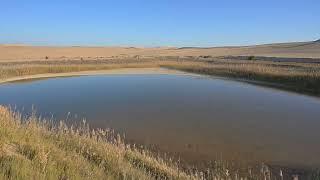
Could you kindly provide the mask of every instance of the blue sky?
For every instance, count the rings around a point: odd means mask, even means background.
[[[211,46],[242,45],[281,42],[314,40],[320,38],[320,0],[220,0],[133,0],[119,0],[115,1],[101,0],[53,0],[49,1],[39,0],[0,0],[0,43],[23,43],[37,45],[59,45],[63,46],[74,45],[103,46]]]

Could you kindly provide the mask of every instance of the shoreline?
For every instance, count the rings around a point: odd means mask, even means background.
[[[274,82],[263,81],[246,79],[244,78],[231,77],[219,75],[210,74],[188,71],[182,69],[178,69],[167,67],[130,67],[132,68],[124,67],[119,67],[119,68],[100,70],[90,70],[69,72],[57,73],[46,73],[30,75],[20,76],[11,77],[6,79],[0,79],[0,85],[3,84],[16,82],[26,80],[34,80],[48,78],[56,78],[71,77],[84,76],[107,75],[146,75],[150,74],[165,75],[177,75],[199,77],[205,77],[221,79],[222,80],[233,81],[241,83],[245,83],[249,85],[259,86],[263,87],[270,88],[291,93],[295,93],[301,95],[309,96],[314,97],[318,97],[311,93],[306,92],[292,91],[292,87],[281,84]]]
[[[177,75],[182,76],[203,77],[216,78],[218,79],[234,81],[244,83],[251,85],[273,88],[281,91],[297,93],[301,95],[311,95],[309,94],[296,92],[289,89],[294,87],[285,87],[286,84],[282,84],[271,81],[263,81],[255,80],[250,78],[238,77],[225,73],[221,74],[215,74],[218,70],[214,68],[209,69],[209,71],[202,67],[192,66],[190,65],[185,67],[180,64],[171,66],[166,64],[152,67],[115,67],[110,66],[109,69],[93,70],[89,70],[64,72],[46,73],[30,75],[18,76],[7,78],[0,79],[0,86],[2,82],[3,84],[17,81],[30,80],[35,80],[45,78],[56,78],[71,77],[84,76],[107,75],[136,75],[140,74],[149,75],[155,74],[156,75]],[[270,167],[278,167],[290,170],[296,168],[291,168],[291,166],[286,166],[270,165]],[[305,169],[301,168],[301,172],[308,171],[313,172],[308,168]],[[199,70],[204,69],[204,72]]]
[[[137,74],[164,74],[181,75],[185,75],[202,76],[199,74],[197,74],[185,72],[178,70],[169,69],[165,68],[157,67],[159,68],[120,68],[105,70],[82,71],[73,72],[57,73],[33,74],[35,75],[18,76],[0,80],[0,84],[18,81],[24,80],[35,79],[47,78],[64,77],[80,76],[101,75],[119,75],[124,74],[122,75]]]
[[[256,61],[248,61],[220,60],[216,59],[211,61],[179,60],[136,60],[114,61],[88,61],[86,60],[78,62],[74,61],[56,62],[52,63],[48,61],[39,63],[13,64],[0,64],[0,83],[12,82],[21,80],[45,78],[79,76],[97,75],[118,74],[164,74],[181,75],[204,76],[208,76],[252,84],[264,86],[297,93],[319,97],[320,93],[319,79],[320,75],[320,66],[312,64],[290,63],[283,63]]]

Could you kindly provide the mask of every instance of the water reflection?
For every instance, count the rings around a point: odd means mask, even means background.
[[[18,110],[24,108],[27,113],[33,104],[42,116],[49,117],[53,115],[59,119],[65,119],[68,113],[75,115],[79,118],[85,117],[91,126],[100,128],[111,127],[126,134],[127,138],[136,142],[154,145],[165,151],[177,153],[189,161],[199,161],[219,158],[255,161],[265,161],[280,164],[286,164],[320,166],[320,147],[318,130],[320,123],[320,99],[273,89],[250,85],[244,83],[213,78],[172,75],[105,75],[47,79],[22,83],[12,83],[0,85],[0,104],[16,105]]]

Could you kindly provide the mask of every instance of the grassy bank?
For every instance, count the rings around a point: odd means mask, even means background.
[[[124,68],[140,68],[155,67],[159,67],[155,63],[151,62],[134,62],[121,61],[114,63],[115,62],[99,63],[64,63],[58,62],[51,64],[40,63],[12,64],[6,64],[0,65],[0,80],[3,80],[14,77],[31,75],[51,73],[55,74],[58,73],[79,72],[82,71],[93,71],[104,70]]]
[[[275,167],[267,165],[263,163],[258,163],[251,166],[237,166],[238,162],[213,161],[200,171],[199,169],[181,164],[177,161],[157,155],[143,148],[128,144],[118,135],[109,129],[104,130],[100,129],[90,129],[88,124],[84,122],[75,126],[67,126],[64,122],[56,123],[52,123],[58,121],[48,121],[39,118],[34,114],[28,116],[24,116],[4,106],[0,106],[0,179],[111,179],[240,179],[257,180],[262,179],[266,180],[277,179],[282,179],[279,173],[281,170],[284,179],[290,179],[294,176],[298,176],[304,179],[315,179],[320,177],[318,170],[305,169],[296,170],[285,167]]]
[[[48,62],[44,61],[12,63],[4,63],[0,64],[0,80],[4,80],[9,78],[21,76],[41,74],[50,73],[54,74],[59,73],[86,71],[92,71],[125,68],[163,67],[168,68],[201,74],[211,75],[234,78],[244,80],[266,82],[273,86],[299,92],[320,96],[320,65],[313,63],[295,63],[277,62],[253,60],[249,61],[241,60],[224,60],[214,59],[208,60],[204,59],[182,60],[146,60],[128,59],[120,60],[79,61],[52,61]]]
[[[190,72],[200,74],[210,75],[233,78],[237,79],[252,82],[257,81],[260,83],[270,86],[276,87],[293,91],[298,92],[310,94],[318,96],[320,95],[320,64],[296,63],[283,63],[277,62],[253,61],[242,61],[238,60],[234,61],[222,60],[216,60],[214,61],[207,61],[197,62],[195,61],[170,63],[164,64],[161,66],[168,68]]]
[[[25,118],[20,115],[11,111],[7,108],[0,106],[0,179],[150,179],[154,178],[167,179],[196,179],[196,176],[187,176],[187,174],[179,170],[174,163],[168,163],[159,158],[154,158],[146,151],[139,151],[134,148],[124,144],[119,136],[114,136],[111,131],[105,130],[90,130],[86,124],[82,124],[79,128],[71,127],[67,127],[63,122],[56,126],[47,122],[39,120],[35,115]]]
[[[263,164],[257,168],[236,168],[232,165],[222,161],[216,162],[203,171],[198,170],[193,167],[187,168],[176,161],[169,158],[164,159],[162,156],[156,156],[146,149],[125,143],[121,137],[109,129],[90,129],[88,124],[84,122],[75,126],[67,126],[64,122],[56,123],[50,122],[39,118],[34,114],[27,117],[20,114],[4,106],[0,106],[0,179],[59,179],[63,180],[68,179],[173,179],[238,179],[242,178],[251,179],[264,179],[278,176],[271,175],[271,169],[267,166]]]
[[[186,168],[177,162],[155,156],[149,151],[126,144],[121,138],[109,130],[90,130],[86,123],[79,126],[67,127],[63,122],[56,126],[49,122],[43,121],[35,116],[23,117],[18,113],[13,112],[8,108],[0,106],[0,179],[199,179],[204,178],[208,179],[221,178],[225,179],[229,178],[234,179],[242,177],[249,179],[268,179],[272,177],[280,179],[278,170],[282,169],[284,176],[291,177],[296,174],[289,167],[286,172],[283,167],[274,170],[271,166],[259,165],[254,168],[242,167],[238,169],[230,166],[230,163],[222,162],[216,162],[203,172],[190,168]],[[320,68],[319,64],[295,63],[280,63],[256,61],[203,60],[199,61],[193,60],[147,60],[123,60],[107,61],[52,62],[48,63],[44,62],[12,63],[0,64],[0,80],[15,77],[30,75],[50,73],[58,73],[104,70],[122,68],[162,67],[203,74],[212,75],[258,81],[269,82],[285,86],[291,90],[311,93],[315,95],[320,95]],[[319,178],[319,171],[308,171],[302,174],[309,179]]]

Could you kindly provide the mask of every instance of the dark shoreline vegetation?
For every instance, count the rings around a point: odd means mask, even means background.
[[[213,161],[205,168],[200,169],[193,166],[188,166],[183,164],[178,160],[166,157],[162,155],[156,154],[144,147],[126,143],[124,139],[112,130],[108,129],[92,129],[84,121],[76,125],[67,125],[64,121],[56,122],[40,118],[34,113],[28,116],[23,116],[18,112],[14,111],[8,107],[0,106],[0,179],[265,179],[269,180],[274,179],[290,179],[293,177],[298,177],[302,179],[313,179],[320,178],[320,172],[315,169],[294,169],[283,167],[269,165],[262,163],[250,166],[246,165],[239,166],[236,162],[228,162],[221,160]]]
[[[186,72],[194,73],[199,74],[217,76],[230,78],[228,79],[254,84],[281,89],[314,96],[320,96],[320,81],[319,77],[314,76],[296,75],[290,75],[288,76],[280,74],[275,74],[263,73],[251,71],[244,72],[243,70],[235,69],[232,70],[227,68],[221,68],[221,69],[213,67],[207,67],[207,65],[201,65],[197,67],[191,66],[178,65],[178,66],[165,65],[164,67],[179,70]]]
[[[279,62],[256,60],[230,60],[210,58],[186,58],[168,57],[166,58],[144,59],[135,59],[93,60],[74,60],[40,61],[18,62],[4,62],[0,63],[0,81],[5,80],[9,78],[23,76],[50,73],[61,73],[85,71],[92,71],[113,69],[126,68],[138,68],[161,67],[199,74],[219,76],[249,82],[257,83],[261,85],[269,86],[292,91],[316,96],[320,96],[320,64],[315,63]]]

